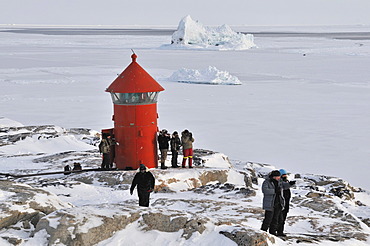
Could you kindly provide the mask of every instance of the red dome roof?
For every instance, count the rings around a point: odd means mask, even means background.
[[[136,61],[137,55],[135,54],[131,55],[132,61],[130,65],[118,76],[106,90],[106,92],[121,93],[134,93],[155,92],[162,91],[165,89],[149,75]]]

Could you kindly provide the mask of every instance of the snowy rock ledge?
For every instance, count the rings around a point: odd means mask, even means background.
[[[201,245],[230,246],[306,245],[310,243],[321,246],[332,245],[350,246],[355,245],[370,245],[370,193],[359,188],[353,187],[347,182],[339,178],[322,175],[304,174],[289,174],[289,180],[296,180],[296,185],[290,189],[292,193],[291,205],[286,224],[287,237],[281,239],[260,230],[264,212],[261,206],[263,195],[261,189],[261,184],[268,173],[278,168],[267,164],[230,160],[226,155],[209,150],[194,149],[194,168],[150,169],[156,180],[155,188],[150,200],[150,208],[138,207],[137,194],[130,195],[129,189],[136,171],[96,171],[77,173],[33,176],[17,178],[5,175],[10,172],[20,174],[61,170],[65,165],[80,162],[84,170],[100,166],[101,160],[97,149],[85,149],[86,141],[95,138],[88,129],[64,129],[53,126],[14,126],[8,122],[6,127],[0,127],[0,151],[11,145],[29,152],[26,147],[55,145],[59,149],[49,153],[34,152],[28,155],[12,155],[6,151],[0,157],[0,208],[0,245],[69,245],[73,246],[94,245],[135,245],[149,242],[153,245]],[[65,146],[59,144],[59,136],[75,136],[76,141],[82,143],[75,151],[65,151]],[[28,137],[33,139],[34,145],[21,145]],[[170,166],[170,157],[165,165]]]
[[[229,26],[225,24],[221,26],[215,27],[210,27],[204,26],[200,23],[194,20],[188,15],[181,20],[176,31],[172,34],[171,45],[163,45],[162,48],[189,49],[199,49],[222,50],[244,50],[256,47],[254,43],[254,36],[251,34],[244,34],[238,33],[232,30]]]
[[[210,66],[207,69],[201,70],[182,68],[178,70],[171,75],[169,79],[171,81],[175,81],[185,83],[205,84],[218,85],[240,85],[242,84],[239,79],[235,76],[231,75],[228,71],[219,71],[216,67]]]

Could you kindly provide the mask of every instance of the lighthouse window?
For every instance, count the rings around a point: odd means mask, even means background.
[[[114,104],[132,104],[136,105],[137,104],[150,104],[155,103],[157,102],[158,92],[146,92],[144,93],[111,93],[111,96]]]

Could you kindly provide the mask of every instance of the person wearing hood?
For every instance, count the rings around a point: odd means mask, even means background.
[[[181,143],[183,147],[183,157],[182,168],[185,168],[186,162],[188,159],[189,161],[189,168],[192,168],[193,152],[193,146],[194,138],[192,137],[192,133],[185,129],[182,133],[181,139]]]
[[[280,236],[286,236],[286,234],[284,234],[284,227],[288,212],[289,212],[289,210],[291,195],[290,186],[291,188],[294,184],[295,186],[296,181],[290,181],[288,180],[287,171],[284,169],[280,169],[279,171],[281,175],[281,179],[283,188],[283,196],[285,201],[285,205],[283,210],[282,211],[278,222],[277,235]]]
[[[139,199],[139,206],[149,207],[149,202],[150,194],[154,189],[155,183],[155,179],[151,172],[149,172],[144,164],[140,164],[139,171],[139,172],[135,175],[130,188],[130,194],[132,195],[135,188],[137,185],[137,191]]]
[[[171,138],[170,143],[172,156],[171,161],[171,166],[174,168],[180,167],[178,165],[178,152],[180,149],[181,145],[181,141],[180,139],[177,131],[174,131]]]
[[[159,150],[160,148],[161,157],[160,162],[161,160],[161,169],[167,169],[166,165],[165,167],[165,162],[167,158],[167,154],[169,147],[170,135],[169,135],[167,130],[165,129],[163,129],[158,136]]]
[[[116,144],[111,135],[109,134],[103,133],[101,143],[100,141],[99,148],[99,152],[103,155],[101,167],[102,170],[108,170],[111,168],[112,168],[114,156],[113,157],[114,151],[114,145]]]
[[[282,209],[286,206],[284,201],[282,183],[280,182],[281,176],[279,170],[273,170],[268,177],[264,181],[262,185],[262,191],[264,196],[263,199],[263,208],[265,211],[265,216],[261,228],[261,230],[265,231],[269,230],[269,233],[277,236],[278,224]]]

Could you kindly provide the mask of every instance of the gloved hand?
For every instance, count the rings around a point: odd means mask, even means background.
[[[295,185],[296,183],[295,179],[294,181],[289,181],[290,186],[291,185]]]
[[[130,194],[133,195],[133,190],[130,190]]]

